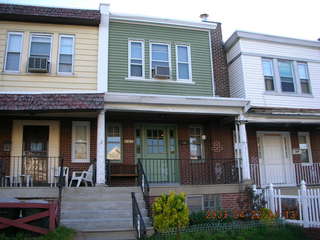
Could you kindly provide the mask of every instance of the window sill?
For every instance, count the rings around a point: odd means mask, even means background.
[[[265,93],[264,91],[264,95],[278,96],[282,96],[297,97],[313,98],[315,97],[311,94],[303,94],[293,93],[273,92],[266,91]]]
[[[129,81],[146,82],[152,82],[157,83],[161,82],[166,83],[183,84],[191,85],[195,85],[195,82],[191,81],[183,81],[167,80],[150,79],[140,78],[131,78],[129,77],[124,79]]]
[[[90,160],[81,160],[73,159],[72,158],[71,163],[90,163]]]
[[[43,76],[64,77],[68,77],[72,78],[77,77],[76,74],[72,73],[73,74],[54,73],[40,73],[22,72],[5,71],[1,71],[3,72],[0,72],[0,75],[8,75],[25,76]]]

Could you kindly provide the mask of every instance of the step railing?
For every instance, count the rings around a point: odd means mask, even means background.
[[[59,193],[58,198],[58,204],[57,219],[57,223],[58,227],[60,225],[61,211],[62,193],[63,188],[65,185],[64,167],[64,159],[62,156],[60,159],[60,166],[59,171],[60,169],[58,184]]]
[[[142,239],[147,236],[147,231],[145,223],[138,204],[137,200],[135,196],[135,192],[133,192],[131,193],[132,199],[132,214],[133,226],[136,231],[136,235],[137,239]]]
[[[148,180],[147,175],[146,175],[142,164],[139,158],[138,160],[137,167],[137,171],[138,175],[137,180],[138,186],[140,186],[143,196],[146,206],[148,212],[148,216],[151,217],[150,196],[149,198],[150,189]]]

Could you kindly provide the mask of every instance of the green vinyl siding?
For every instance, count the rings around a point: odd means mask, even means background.
[[[197,96],[212,96],[212,79],[209,37],[209,32],[207,31],[160,26],[128,23],[110,21],[109,44],[109,66],[108,91],[113,92],[151,94]],[[169,43],[171,46],[171,82],[161,81],[156,81],[152,82],[135,80],[127,80],[128,74],[128,41],[131,40],[144,40],[145,79],[150,80],[150,56],[149,51],[151,42],[160,43]],[[192,79],[193,84],[175,83],[176,79],[176,45],[185,44],[190,45],[191,51]]]

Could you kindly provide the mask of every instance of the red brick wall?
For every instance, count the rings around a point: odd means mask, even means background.
[[[248,194],[246,193],[222,193],[224,194],[220,194],[220,198],[221,204],[222,209],[231,210],[248,210],[250,207],[250,203],[251,201]]]
[[[215,94],[219,96],[225,97],[229,97],[230,95],[229,86],[228,71],[227,67],[226,54],[222,38],[221,23],[217,23],[217,25],[216,29],[211,31],[211,38],[213,57],[213,64],[215,83]]]
[[[314,130],[310,131],[310,139],[311,143],[312,153],[313,162],[320,162],[320,130]]]
[[[3,168],[3,172],[7,175],[9,174],[10,168],[10,161],[9,157],[10,155],[10,151],[4,151],[4,145],[8,143],[11,144],[12,126],[12,120],[8,119],[1,119],[0,122],[0,157],[2,157],[1,163],[0,163],[4,169]]]

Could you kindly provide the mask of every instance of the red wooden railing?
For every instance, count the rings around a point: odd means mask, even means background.
[[[28,216],[16,219],[11,219],[3,217],[0,217],[0,230],[5,229],[9,227],[14,227],[26,230],[33,232],[42,234],[46,234],[50,231],[54,231],[57,225],[58,207],[58,201],[54,201],[50,203],[0,203],[0,208],[15,208],[22,209],[20,208],[37,209],[42,209],[45,211]],[[41,227],[28,224],[29,222],[48,217],[49,219],[49,225],[48,229]]]

